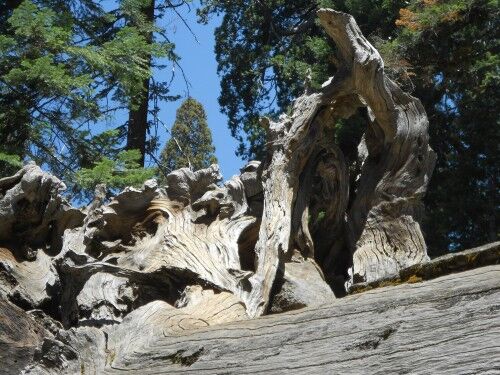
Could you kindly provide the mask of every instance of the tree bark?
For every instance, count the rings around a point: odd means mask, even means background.
[[[150,78],[149,77],[143,80],[138,97],[132,99],[133,103],[131,108],[129,110],[129,117],[127,131],[127,137],[126,150],[139,150],[141,154],[139,162],[140,166],[144,166],[146,150],[146,143],[147,133],[149,126],[148,122],[149,106],[150,82]],[[143,8],[143,14],[144,18],[147,23],[154,24],[155,20],[154,14],[155,6],[155,0],[148,0],[150,4]],[[146,39],[149,44],[153,44],[153,33],[151,32],[146,35]],[[151,54],[146,57],[146,64],[147,68],[151,68],[152,62]]]

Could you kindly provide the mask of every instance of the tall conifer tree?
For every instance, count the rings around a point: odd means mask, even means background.
[[[189,167],[193,170],[205,168],[217,162],[214,152],[215,148],[212,143],[212,137],[211,132],[208,126],[205,111],[201,103],[192,98],[188,98],[181,105],[177,111],[176,115],[176,119],[171,131],[171,138],[167,143],[161,154],[161,162],[162,168],[166,171],[171,171],[180,168]]]
[[[141,25],[126,25],[124,19],[130,16],[130,8],[120,7],[112,11],[107,11],[95,1],[35,0],[24,0],[0,9],[0,98],[0,153],[6,161],[8,155],[32,159],[68,181],[72,181],[71,175],[80,167],[88,167],[101,156],[115,156],[120,150],[120,130],[111,130],[100,134],[93,128],[96,123],[105,119],[110,120],[114,111],[125,108],[138,91],[137,87],[150,75],[150,71],[142,56],[149,55],[163,56],[167,53],[146,40]]]
[[[126,148],[129,150],[139,150],[140,154],[139,164],[143,166],[145,161],[147,132],[149,127],[148,121],[150,88],[150,76],[144,78],[140,84],[139,89],[135,97],[131,101],[129,105],[129,117],[127,127],[127,139]],[[139,16],[129,22],[133,25],[142,24],[147,26],[143,31],[143,37],[148,44],[153,44],[154,37],[153,32],[153,26],[155,22],[155,0],[139,0]],[[144,58],[145,68],[152,69],[152,58],[151,54],[147,54],[141,57]]]
[[[177,64],[174,45],[164,37],[159,41],[153,39],[153,34],[161,29],[155,25],[154,10],[159,18],[168,10],[184,4],[184,0],[163,3],[154,9],[154,3],[148,0],[117,0],[104,4],[96,0],[10,0],[0,6],[0,175],[7,175],[19,168],[22,160],[31,159],[65,180],[71,186],[75,186],[74,173],[81,168],[90,169],[103,158],[117,161],[124,145],[131,152],[125,155],[138,155],[133,150],[139,150],[138,165],[143,166],[145,152],[155,152],[155,134],[149,136],[151,142],[147,142],[147,117],[154,108],[149,107],[149,100],[154,95],[155,103],[178,98],[168,95],[168,85],[156,80],[150,84],[155,59]],[[130,117],[143,119],[139,122],[132,120],[125,124],[116,122],[115,112],[130,110]],[[104,121],[109,127],[102,133]]]

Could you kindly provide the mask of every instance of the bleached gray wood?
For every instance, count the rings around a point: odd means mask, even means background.
[[[258,220],[250,206],[247,191],[253,191],[252,198],[260,194],[255,180],[260,174],[258,164],[244,169],[245,179],[235,177],[222,186],[214,186],[189,205],[166,198],[152,181],[140,189],[128,189],[108,205],[87,210],[88,219],[75,229],[71,224],[65,229],[60,252],[52,256],[49,240],[43,248],[34,248],[35,258],[26,259],[8,248],[0,250],[0,357],[5,373],[49,374],[164,373],[310,373],[314,374],[333,373],[494,373],[498,367],[500,323],[499,312],[500,273],[498,243],[400,270],[398,277],[358,286],[358,294],[335,300],[328,290],[314,261],[306,256],[316,248],[291,247],[284,263],[283,285],[274,291],[269,305],[277,311],[325,303],[321,306],[249,320],[244,299],[245,281],[254,272],[243,269],[240,258],[243,250],[251,253],[255,232],[243,235],[245,229],[233,236],[230,228]],[[16,185],[23,180],[9,179],[10,200],[26,193]],[[119,228],[120,222],[131,231],[125,237]],[[42,208],[37,214],[43,217],[49,213]],[[441,277],[442,273],[464,271]],[[284,309],[277,300],[286,301]],[[403,282],[411,283],[380,288]],[[26,310],[38,308],[28,313],[13,304]],[[214,234],[214,225],[221,229]]]
[[[350,240],[353,252],[352,282],[368,282],[396,273],[401,269],[428,260],[425,243],[418,221],[423,207],[421,201],[435,164],[435,155],[429,146],[428,135],[428,120],[424,108],[419,100],[405,93],[385,75],[383,61],[379,53],[362,34],[353,17],[347,14],[328,9],[322,9],[317,12],[322,25],[338,47],[340,66],[338,77],[333,77],[333,83],[337,90],[358,95],[368,109],[371,121],[363,141],[366,150],[355,199],[349,213]]]
[[[317,306],[335,299],[335,295],[330,287],[325,281],[322,272],[316,263],[310,259],[305,259],[300,256],[294,256],[291,261],[284,264],[283,276],[278,279],[274,287],[275,291],[272,295],[270,310],[271,313],[280,313],[301,308]]]
[[[51,336],[48,332],[22,309],[10,303],[0,294],[0,373],[4,375],[18,375],[27,366],[34,363],[33,358],[36,350],[41,344],[45,336]]]
[[[269,144],[268,149],[269,159],[264,166],[263,179],[264,204],[258,240],[255,246],[256,262],[256,272],[249,278],[252,288],[244,299],[249,315],[253,317],[264,314],[269,304],[271,291],[279,268],[284,267],[284,263],[291,258],[294,249],[292,227],[297,230],[302,227],[302,219],[307,216],[308,204],[298,206],[298,212],[294,212],[294,206],[299,190],[299,178],[302,171],[312,153],[320,135],[320,123],[313,122],[324,101],[322,94],[304,95],[296,100],[291,116],[282,116],[279,122],[274,123],[264,119],[264,123],[268,131]],[[304,242],[309,240],[306,230]],[[310,130],[316,128],[314,132]]]
[[[407,282],[418,282],[435,278],[439,276],[485,266],[491,265],[500,264],[500,242],[495,242],[456,253],[451,253],[435,258],[428,262],[413,265],[409,267],[402,269],[396,274],[367,283],[360,283],[352,285],[349,289],[349,293],[357,293],[380,287],[386,285],[394,285]]]
[[[275,123],[263,118],[262,124],[267,128],[267,155],[263,163],[250,163],[236,176],[219,187],[221,176],[217,165],[196,172],[186,168],[169,173],[165,189],[148,180],[141,189],[127,188],[104,206],[102,193],[86,210],[76,210],[70,207],[59,194],[65,187],[60,181],[31,163],[14,176],[0,179],[0,240],[11,253],[35,261],[37,251],[42,251],[41,258],[49,256],[42,269],[50,269],[52,263],[62,266],[63,291],[59,303],[65,325],[77,323],[79,310],[85,316],[99,316],[104,301],[90,301],[88,291],[99,285],[126,285],[128,281],[103,284],[97,281],[96,270],[81,272],[84,268],[68,265],[67,258],[82,256],[80,260],[91,267],[103,262],[117,267],[130,277],[141,275],[141,285],[149,285],[161,273],[169,288],[163,300],[173,302],[178,296],[173,290],[196,284],[232,293],[243,302],[250,317],[262,316],[271,308],[273,294],[279,295],[281,286],[287,288],[280,296],[290,295],[290,305],[298,305],[292,296],[300,296],[301,301],[314,301],[316,295],[323,295],[326,273],[330,282],[342,283],[346,273],[345,265],[352,254],[351,283],[370,282],[395,274],[401,269],[429,260],[418,221],[421,202],[433,165],[434,156],[428,145],[427,118],[419,101],[404,93],[384,74],[382,58],[361,33],[354,19],[346,14],[322,8],[318,13],[321,23],[339,49],[338,72],[317,92],[307,92],[296,100],[290,115],[282,115]],[[349,193],[348,167],[341,151],[327,137],[327,127],[339,119],[351,116],[361,105],[367,107],[371,118],[362,146],[364,162],[352,206],[346,216]],[[133,299],[115,314],[103,313],[109,320],[120,319],[139,303]],[[292,281],[290,270],[298,265],[310,274],[299,283]],[[108,296],[121,294],[116,290],[106,292]],[[324,219],[318,223],[320,213]]]
[[[305,94],[296,100],[290,115],[283,115],[275,122],[264,119],[262,123],[267,130],[268,155],[263,167],[264,205],[258,241],[255,248],[257,259],[256,273],[249,279],[253,287],[245,301],[250,316],[261,316],[268,307],[277,272],[289,259],[297,246],[307,257],[314,254],[314,247],[307,223],[311,203],[305,199],[308,184],[301,185],[301,180],[307,179],[307,173],[320,170],[319,166],[310,163],[318,152],[323,152],[326,126],[341,118],[350,117],[359,106],[367,107],[371,119],[363,141],[366,151],[357,189],[347,222],[349,236],[348,240],[352,253],[351,283],[368,282],[391,275],[408,266],[428,261],[425,243],[418,222],[422,208],[421,198],[425,191],[434,166],[435,156],[428,143],[428,120],[424,109],[419,100],[405,93],[385,75],[383,62],[379,54],[362,34],[354,18],[347,14],[328,9],[322,9],[317,12],[322,25],[339,49],[338,71],[318,93]],[[335,234],[322,252],[327,252],[326,259],[335,257],[344,243],[342,238],[343,213],[347,207],[348,178],[346,174],[347,169],[340,150],[335,150],[329,158],[333,169],[335,192],[328,206],[333,212],[328,212],[328,231]]]
[[[56,177],[43,171],[34,164],[30,163],[25,166],[13,176],[0,178],[0,241],[5,244],[10,242],[15,247],[16,257],[31,260],[36,258],[36,251],[38,247],[46,246],[51,253],[58,253],[61,249],[61,240],[64,230],[81,225],[84,217],[81,211],[70,206],[61,194],[67,187]]]
[[[224,184],[217,165],[197,171],[184,168],[167,175],[167,186],[159,186],[155,180],[146,181],[141,188],[128,188],[106,203],[104,186],[96,186],[96,199],[85,209],[74,209],[62,198],[63,183],[31,163],[15,175],[0,179],[0,297],[3,311],[13,303],[31,313],[25,314],[16,307],[1,327],[7,327],[5,350],[21,360],[27,373],[177,373],[359,373],[450,372],[495,369],[491,359],[498,326],[498,267],[488,267],[417,284],[422,280],[438,277],[446,270],[452,272],[496,263],[492,248],[460,258],[443,259],[429,264],[419,223],[421,204],[434,163],[434,155],[428,144],[427,117],[420,101],[404,93],[384,73],[382,58],[361,33],[352,16],[324,8],[318,12],[321,23],[338,48],[338,72],[317,92],[308,91],[295,100],[292,110],[275,121],[261,120],[267,131],[267,154],[262,163],[251,162]],[[367,107],[370,119],[358,152],[362,166],[355,191],[349,186],[349,166],[328,130],[337,120],[351,117],[359,107]],[[20,320],[19,331],[27,336],[28,355],[19,355],[19,347],[7,340],[17,335],[14,320]],[[350,265],[350,290],[364,293],[335,301],[333,289],[342,296]],[[304,308],[308,310],[252,320],[266,314]],[[456,259],[465,260],[465,267],[454,267]],[[404,282],[416,284],[379,289]],[[30,355],[34,361],[25,367]]]
[[[86,373],[110,374],[131,373],[152,374],[156,373],[227,374],[273,373],[282,374],[393,374],[472,374],[495,373],[500,367],[500,264],[454,274],[419,283],[382,288],[336,300],[319,308],[307,309],[191,331],[166,332],[169,326],[168,319],[163,319],[162,331],[150,331],[143,328],[158,318],[153,314],[141,314],[137,318],[130,316],[125,324],[109,328],[107,345],[99,339],[95,344],[86,327],[72,331],[67,339],[72,345],[91,338],[85,345],[95,345],[90,357],[81,357],[62,373],[70,373],[82,363]],[[27,374],[43,373],[43,367],[33,367]]]
[[[16,259],[15,255],[8,249],[0,247],[0,279],[3,279],[0,283],[0,290],[3,295],[15,300],[24,307],[38,308],[44,304],[50,303],[52,293],[56,290],[60,280],[51,258],[43,252],[38,252],[36,258],[30,261],[25,259]]]

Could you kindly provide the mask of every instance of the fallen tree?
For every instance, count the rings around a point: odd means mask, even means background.
[[[2,373],[15,374],[24,369],[28,373],[48,374],[55,373],[79,374],[152,373],[233,374],[270,373],[274,374],[333,373],[351,374],[370,373],[452,374],[461,373],[481,374],[498,372],[500,343],[498,304],[500,293],[500,265],[493,265],[440,277],[429,281],[382,288],[336,300],[324,305],[256,319],[229,323],[208,327],[192,318],[194,309],[174,309],[159,301],[142,306],[127,316],[122,323],[99,328],[83,326],[67,331],[55,328],[38,311],[26,312],[0,299],[0,361],[3,365]],[[481,257],[496,256],[498,264],[500,246],[497,242],[496,250],[474,251],[468,254]],[[212,309],[198,309],[197,317],[211,317]],[[443,261],[450,266],[468,263]],[[217,301],[225,303],[221,294]]]
[[[95,200],[83,210],[72,208],[61,195],[65,184],[31,163],[13,176],[0,179],[0,289],[5,310],[13,303],[32,315],[33,322],[17,309],[8,315],[24,321],[19,329],[30,331],[25,340],[42,345],[34,353],[35,362],[24,369],[31,373],[72,373],[77,368],[94,373],[140,365],[139,356],[169,360],[172,364],[189,365],[205,355],[205,349],[152,350],[157,341],[216,325],[328,303],[345,294],[384,285],[391,280],[416,281],[409,276],[424,280],[429,259],[420,227],[421,203],[436,159],[428,143],[428,119],[419,100],[405,93],[385,75],[382,58],[362,34],[352,16],[324,8],[318,12],[320,22],[337,46],[338,72],[317,92],[307,92],[296,100],[290,115],[283,115],[277,120],[262,119],[268,138],[267,156],[263,162],[250,162],[238,175],[223,183],[217,165],[198,171],[181,169],[168,174],[166,187],[149,180],[139,189],[129,187],[108,202],[98,186]],[[359,150],[359,176],[349,176],[351,168],[329,134],[328,127],[340,119],[348,117],[363,106],[370,117]]]

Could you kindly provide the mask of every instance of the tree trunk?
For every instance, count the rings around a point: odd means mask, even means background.
[[[133,104],[129,110],[129,117],[127,131],[127,137],[126,150],[139,150],[141,154],[139,162],[141,166],[144,166],[146,150],[146,142],[147,132],[149,127],[148,123],[150,84],[150,79],[149,77],[143,80],[138,97],[132,99]],[[146,22],[153,24],[155,20],[154,16],[155,4],[155,0],[148,0],[150,1],[149,5],[143,8],[143,15]],[[148,68],[151,68],[152,60],[151,54],[146,57],[146,63]],[[145,36],[149,44],[153,43],[153,33],[149,33]]]
[[[27,374],[113,374],[127,371],[131,373],[240,374],[270,373],[275,374],[351,374],[374,373],[451,374],[464,373],[479,374],[494,373],[499,366],[500,317],[498,310],[500,266],[496,265],[448,275],[431,281],[383,288],[328,303],[317,308],[269,316],[261,319],[240,321],[240,311],[223,292],[213,300],[223,308],[232,309],[235,322],[218,326],[213,304],[207,308],[200,302],[192,307],[172,308],[160,300],[134,310],[122,324],[105,327],[103,332],[94,327],[81,326],[55,338],[50,323],[39,311],[26,312],[0,297],[0,360],[5,374],[17,374],[24,369]]]

